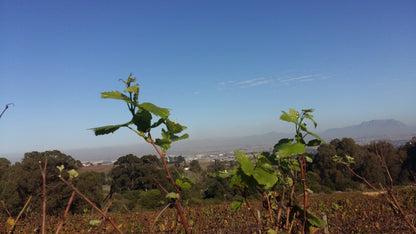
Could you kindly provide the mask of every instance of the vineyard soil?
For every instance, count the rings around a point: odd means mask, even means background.
[[[360,192],[351,192],[347,193],[319,194],[310,196],[309,210],[318,215],[326,214],[328,218],[328,225],[329,233],[412,233],[406,224],[385,201],[382,194],[376,195],[366,195]],[[215,205],[196,207],[186,207],[185,210],[189,219],[192,230],[196,233],[259,233],[256,223],[245,205],[237,211],[232,211],[229,202]],[[124,233],[179,233],[181,226],[177,223],[176,211],[169,208],[155,221],[161,210],[119,213],[110,213],[111,217]],[[108,223],[103,221],[99,225],[100,215],[95,212],[89,212],[82,215],[70,215],[66,220],[62,233],[114,233],[113,227]],[[406,213],[411,217],[416,217],[416,187],[396,188],[398,197]],[[41,229],[41,216],[32,214],[19,221],[15,233],[35,233]],[[46,233],[54,232],[59,221],[60,217],[48,217]],[[1,217],[0,233],[7,232],[7,217]],[[253,201],[253,209],[262,211],[261,214],[267,219],[261,203]],[[324,233],[323,228],[315,233]]]

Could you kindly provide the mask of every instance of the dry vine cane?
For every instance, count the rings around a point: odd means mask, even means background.
[[[115,132],[117,130],[122,127],[127,127],[153,146],[160,157],[164,166],[169,181],[173,186],[176,192],[171,192],[166,195],[167,198],[175,200],[174,204],[186,232],[191,233],[189,225],[180,202],[180,188],[182,183],[177,183],[172,177],[166,162],[165,158],[167,150],[170,148],[172,143],[176,141],[188,138],[188,134],[178,135],[187,128],[181,125],[176,121],[172,121],[168,118],[170,114],[169,109],[159,107],[151,103],[139,103],[139,84],[133,84],[137,80],[130,75],[125,81],[121,80],[126,86],[123,93],[118,91],[104,92],[101,95],[102,98],[106,98],[120,100],[126,102],[128,108],[133,118],[129,122],[122,124],[105,126],[92,129],[96,135],[103,135]],[[162,129],[161,138],[153,139],[150,133],[152,129],[159,127],[160,126],[166,126]],[[158,117],[158,121],[152,121],[153,117]],[[134,124],[134,128],[130,126]]]
[[[389,204],[396,210],[411,229],[416,234],[416,228],[412,222],[404,212],[399,203],[398,200],[394,194],[394,187],[393,180],[384,158],[383,154],[380,154],[375,144],[374,145],[375,151],[381,165],[384,171],[388,178],[390,186],[386,189],[380,182],[380,190],[373,185],[365,178],[357,174],[349,165],[355,163],[354,158],[348,155],[344,157],[336,156],[338,155],[333,156],[333,160],[346,166],[346,167],[350,173],[364,182],[368,186],[375,191],[384,195],[384,197]]]
[[[5,112],[9,107],[11,105],[15,106],[14,105],[13,103],[8,103],[10,104],[6,104],[5,108],[3,110],[0,115],[0,119],[2,117]]]
[[[106,211],[103,211],[99,208],[90,200],[83,194],[71,183],[72,179],[78,176],[78,172],[72,169],[73,170],[68,171],[70,178],[69,182],[63,178],[62,174],[61,174],[64,168],[63,164],[61,166],[57,168],[60,170],[59,179],[72,189],[72,190],[89,204],[103,216],[106,220],[110,222],[110,223],[113,227],[118,233],[123,233],[110,217],[107,215]],[[69,208],[70,202],[69,201],[67,208],[68,210]],[[71,200],[72,199],[72,195],[70,199]]]

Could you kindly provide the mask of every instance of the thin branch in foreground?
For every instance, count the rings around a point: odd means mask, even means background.
[[[107,220],[109,221],[114,228],[116,230],[120,233],[123,233],[117,226],[111,218],[105,213],[100,209],[84,195],[72,184],[67,181],[60,175],[59,176],[60,180],[64,182],[64,183],[70,187],[80,196],[95,209]]]

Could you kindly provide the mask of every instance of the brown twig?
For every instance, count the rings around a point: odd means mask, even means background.
[[[60,221],[58,225],[55,233],[57,234],[60,233],[61,230],[65,222],[66,217],[68,213],[74,197],[76,193],[77,192],[73,191],[69,200],[65,211],[61,221]]]
[[[390,185],[389,189],[387,189],[387,194],[383,193],[385,198],[387,202],[393,206],[393,208],[399,211],[400,215],[405,221],[412,230],[415,234],[416,232],[416,228],[413,224],[408,218],[405,214],[398,201],[393,191],[394,191],[393,179],[392,178],[389,170],[385,161],[385,159],[383,155],[379,153],[378,149],[377,149],[376,145],[374,145],[376,153],[376,155],[378,158],[389,179]],[[380,192],[380,190],[376,189],[372,184],[363,177],[359,175],[353,171],[349,165],[346,165],[347,168],[352,174],[360,179],[372,189],[377,192]],[[384,187],[380,184],[381,190],[385,192]]]
[[[31,195],[27,201],[24,206],[19,213],[12,226],[9,231],[9,233],[13,233],[16,225],[17,223],[24,211],[27,207],[32,198],[32,197]]]
[[[6,206],[6,205],[3,200],[1,202],[3,206],[3,207],[7,213],[9,217],[12,217],[11,213],[9,211]]]
[[[269,213],[271,225],[274,225],[274,221],[272,215],[272,208],[271,210],[270,200],[268,194],[267,195],[265,191],[263,194],[264,199],[265,198],[266,199]]]
[[[4,113],[9,107],[11,105],[15,105],[12,103],[8,103],[10,104],[6,104],[6,105],[1,114],[0,115],[0,119]]]
[[[408,218],[408,217],[404,212],[399,203],[396,197],[393,192],[393,180],[391,176],[390,172],[385,161],[385,159],[383,155],[379,153],[377,147],[374,145],[375,146],[376,154],[380,161],[382,166],[385,170],[385,171],[388,176],[390,183],[390,187],[387,191],[390,197],[393,201],[394,202],[391,201],[389,202],[396,206],[399,212],[402,217],[413,231],[415,234],[416,232],[416,228],[413,224]]]
[[[60,180],[64,182],[64,183],[70,187],[80,196],[96,210],[107,220],[109,221],[114,228],[116,230],[120,233],[123,233],[117,226],[111,218],[105,213],[100,209],[84,195],[72,184],[67,181],[60,175],[59,176]]]
[[[238,188],[243,196],[245,200],[245,202],[247,205],[248,209],[251,213],[252,215],[255,219],[260,230],[261,230],[261,222],[257,216],[256,215],[253,209],[252,208],[250,203],[245,193],[241,187],[237,184],[233,185]]]
[[[42,234],[46,233],[45,232],[46,224],[46,203],[47,199],[46,194],[46,177],[47,159],[49,158],[45,157],[45,161],[44,166],[42,169],[41,161],[39,161],[39,167],[41,171],[42,179],[42,200],[43,198],[42,205]]]

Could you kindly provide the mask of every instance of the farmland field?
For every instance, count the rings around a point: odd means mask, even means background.
[[[385,201],[382,194],[372,194],[366,195],[360,192],[351,192],[347,193],[322,194],[310,196],[309,210],[320,216],[325,213],[328,218],[328,233],[412,233],[407,225],[393,210]],[[187,207],[185,209],[193,231],[197,233],[259,233],[256,223],[245,205],[238,210],[232,211],[229,203],[211,205]],[[123,213],[110,213],[111,217],[124,233],[158,233],[162,232],[171,233],[180,232],[180,225],[176,222],[176,210],[168,208],[155,220],[162,210],[129,212]],[[63,231],[65,233],[114,233],[112,226],[106,221],[98,225],[89,221],[100,220],[100,215],[95,212],[89,211],[82,215],[68,215]],[[414,220],[416,207],[416,187],[411,187],[397,188],[397,195],[406,213]],[[39,231],[41,227],[41,215],[29,214],[26,218],[20,221],[16,228],[17,233],[31,233]],[[47,217],[47,233],[55,232],[59,217]],[[260,210],[263,217],[262,221],[268,220],[260,202],[253,201],[253,209]],[[7,226],[0,226],[0,233],[7,232]],[[6,224],[6,217],[2,217],[1,224]],[[317,233],[324,233],[324,229],[320,229]]]

